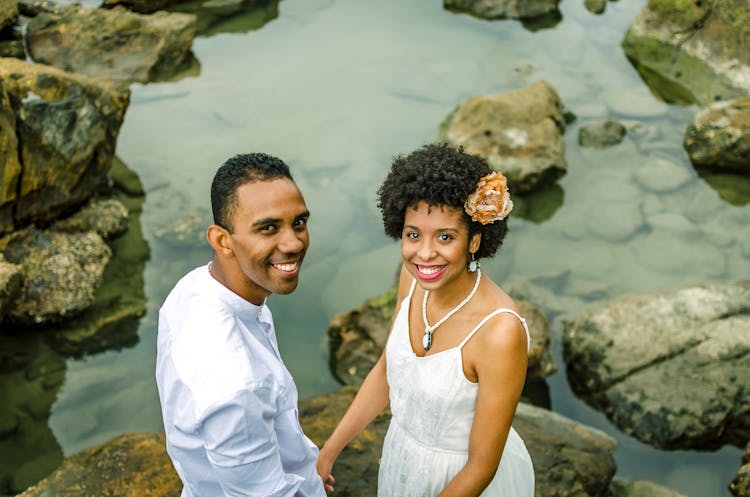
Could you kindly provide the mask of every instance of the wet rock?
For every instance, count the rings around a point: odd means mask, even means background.
[[[0,79],[0,234],[10,231],[14,228],[13,210],[17,195],[17,188],[22,170],[18,153],[18,139],[16,131],[16,116],[11,104],[10,98],[2,79]]]
[[[565,128],[562,105],[556,91],[546,82],[538,81],[522,89],[498,94],[474,96],[462,103],[440,126],[440,139],[456,146],[462,146],[466,152],[484,157],[493,169],[500,170],[507,176],[512,193],[522,193],[531,191],[554,182],[566,173],[567,166],[564,155],[564,143],[562,135]]]
[[[18,1],[16,0],[0,0],[0,30],[12,25],[15,24],[18,19],[19,12]]]
[[[729,485],[729,489],[735,497],[750,497],[750,443],[748,443],[742,458],[742,465]]]
[[[542,16],[558,12],[558,6],[559,0],[443,0],[444,7],[451,10],[469,13],[475,16],[486,19],[512,18],[517,19],[528,19]]]
[[[20,265],[23,269],[23,283],[15,301],[9,309],[8,317],[14,321],[28,325],[35,325],[57,321],[76,315],[91,305],[94,299],[95,289],[99,286],[104,269],[111,256],[111,251],[98,234],[92,232],[75,234],[66,234],[28,228],[12,235],[5,250],[5,256],[8,261]]]
[[[596,14],[600,14],[605,13],[607,0],[584,0],[584,5],[587,10],[592,13]]]
[[[0,252],[0,322],[2,321],[8,307],[15,300],[17,293],[21,287],[23,279],[21,266],[6,261]]]
[[[687,129],[684,146],[693,164],[698,167],[727,172],[735,172],[750,176],[750,96],[738,99],[713,104],[699,113]]]
[[[98,497],[104,495],[112,497],[139,497],[147,495],[151,497],[179,497],[182,489],[182,484],[165,450],[166,437],[162,434],[128,434],[117,437],[104,444],[77,453],[65,459],[61,467],[54,471],[51,475],[22,493],[17,497],[40,497],[48,495],[75,495],[81,497]]]
[[[616,443],[614,439],[599,431],[580,424],[547,410],[522,403],[517,408],[514,426],[526,443],[534,465],[536,477],[536,495],[542,497],[582,497],[603,495],[615,471],[615,463],[612,456]],[[347,447],[338,458],[334,470],[337,479],[336,490],[337,495],[376,496],[378,460],[382,451],[382,443],[389,421],[389,412],[382,414]],[[342,387],[338,392],[317,396],[300,402],[300,417],[304,432],[319,446],[323,444],[345,412],[357,390],[351,387]]]
[[[604,413],[621,430],[648,444],[664,449],[714,449],[726,443],[742,444],[750,437],[750,335],[746,331],[750,325],[750,281],[740,281],[691,287],[672,292],[621,296],[564,319],[563,353],[569,382],[575,393]]]
[[[107,199],[101,200],[93,199],[87,205],[70,217],[58,221],[51,226],[51,230],[69,233],[80,233],[90,231],[97,232],[103,239],[111,239],[121,235],[128,229],[128,211],[122,203],[114,199]]]
[[[651,90],[668,102],[708,104],[717,100],[736,98],[750,92],[750,24],[747,20],[750,13],[750,5],[744,0],[727,0],[720,2],[676,2],[668,0],[649,0],[630,27],[622,43],[625,52]]]
[[[196,28],[195,15],[160,11],[151,15],[133,13],[121,7],[110,9],[86,9],[79,6],[72,6],[65,10],[51,13],[42,12],[29,22],[26,37],[32,59],[66,70],[91,76],[98,76],[126,82],[147,82],[177,71],[190,61],[191,55],[190,51]]]
[[[579,131],[578,142],[582,147],[604,148],[619,144],[625,136],[627,132],[625,126],[618,122],[613,120],[602,120],[581,127]]]
[[[0,229],[19,228],[34,222],[46,223],[69,214],[93,196],[102,183],[110,167],[117,137],[129,99],[129,91],[125,88],[107,81],[64,72],[51,67],[8,58],[0,60],[0,83],[13,104],[1,108],[8,113],[0,121],[13,118],[16,122],[15,141],[10,137],[7,144],[18,148],[17,154],[8,151],[0,170],[9,181],[3,184],[0,202],[0,219],[8,217],[2,214],[10,205],[13,213],[12,226],[0,220]],[[19,165],[14,164],[13,154],[21,160]],[[9,134],[12,130],[7,124],[5,128]],[[14,195],[7,193],[14,190]]]
[[[19,27],[15,26],[16,27],[8,27],[3,30],[0,36],[0,57],[12,57],[20,59],[25,59],[25,47],[22,33]]]
[[[648,481],[625,481],[617,479],[612,481],[606,497],[684,497],[683,495],[675,491]]]
[[[338,314],[332,318],[327,331],[329,347],[329,366],[335,377],[345,385],[360,385],[381,354],[387,339],[391,317],[396,304],[397,288],[394,286],[385,293],[367,300],[354,310]],[[527,320],[532,339],[527,370],[528,381],[542,379],[557,371],[549,350],[550,332],[546,315],[542,309],[526,301],[517,300],[516,303]]]

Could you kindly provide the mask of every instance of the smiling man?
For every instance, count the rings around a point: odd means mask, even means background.
[[[259,496],[297,497],[324,496],[323,483],[315,471],[318,449],[302,432],[298,419],[296,387],[280,356],[271,313],[265,299],[272,293],[289,294],[297,287],[299,271],[310,242],[307,227],[309,214],[304,200],[285,163],[277,158],[258,153],[234,156],[219,168],[212,183],[211,198],[214,223],[208,228],[207,239],[214,251],[213,261],[186,274],[171,291],[159,313],[156,374],[169,454],[183,483],[182,497]]]

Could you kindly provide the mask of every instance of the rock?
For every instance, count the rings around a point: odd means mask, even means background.
[[[210,36],[220,33],[244,33],[258,29],[279,16],[279,0],[198,0],[177,4],[169,9],[173,12],[181,12],[194,14],[197,18],[197,36]]]
[[[104,269],[111,256],[111,251],[97,233],[67,234],[28,228],[12,235],[5,250],[5,256],[8,261],[20,265],[23,269],[23,284],[13,305],[9,310],[9,319],[28,325],[35,325],[57,321],[76,315],[92,304],[95,290],[100,284]]]
[[[1,323],[9,305],[14,302],[17,294],[21,287],[23,279],[21,266],[6,261],[0,252],[0,321]]]
[[[97,232],[103,239],[111,239],[122,235],[128,228],[128,211],[122,203],[113,199],[94,200],[70,217],[58,221],[51,226],[52,231],[71,233],[80,233],[90,231]]]
[[[190,50],[196,29],[196,20],[194,15],[161,11],[151,15],[136,14],[121,7],[110,9],[88,9],[77,6],[72,6],[65,10],[51,13],[42,12],[28,23],[26,39],[32,59],[66,70],[91,76],[105,77],[126,82],[147,82],[177,71],[191,60]]]
[[[675,491],[648,481],[636,481],[628,482],[616,479],[612,481],[606,497],[686,497]]]
[[[742,465],[729,485],[729,489],[735,497],[750,497],[750,442],[746,445],[744,454],[742,458]]]
[[[602,120],[584,126],[579,129],[578,142],[582,147],[604,148],[618,144],[622,141],[627,132],[625,126],[614,120]]]
[[[750,280],[690,287],[673,292],[621,296],[564,319],[563,352],[569,382],[574,392],[606,415],[621,430],[648,444],[665,449],[714,449],[726,443],[742,444],[750,437],[750,334],[746,333],[750,323]]]
[[[516,413],[514,426],[525,441],[533,462],[536,476],[536,495],[542,497],[591,497],[603,495],[615,471],[615,463],[612,456],[616,443],[614,439],[599,431],[580,424],[547,410],[520,403]],[[376,496],[378,460],[382,451],[382,443],[389,421],[388,411],[378,416],[340,455],[333,470],[337,478],[336,495]],[[303,430],[319,447],[323,444],[345,412],[357,390],[351,387],[343,387],[337,392],[318,396],[300,402],[300,416]]]
[[[18,6],[21,14],[28,17],[34,17],[43,12],[62,12],[67,9],[67,5],[58,3],[52,0],[18,0]]]
[[[129,10],[144,14],[149,14],[161,10],[163,10],[172,5],[185,2],[187,0],[103,0],[101,7],[104,8],[111,8],[119,5]]]
[[[12,25],[17,22],[19,14],[18,0],[0,0],[0,30]]]
[[[49,495],[88,497],[98,497],[104,495],[112,497],[179,497],[182,489],[182,484],[165,450],[165,434],[128,434],[120,436],[102,445],[85,450],[66,458],[61,466],[45,479],[23,492],[17,497],[41,497]]]
[[[750,176],[750,95],[736,100],[716,103],[701,111],[687,129],[684,146],[693,164],[698,167],[727,172],[735,172]]]
[[[644,190],[655,193],[665,193],[677,190],[684,186],[694,179],[694,175],[690,170],[690,166],[684,166],[670,158],[655,156],[653,154],[643,158],[643,162],[634,170],[633,175],[634,179]]]
[[[19,159],[18,140],[16,129],[16,115],[11,105],[11,101],[4,83],[0,77],[0,235],[13,229],[15,225],[13,215],[14,208],[17,197],[17,188],[20,180],[22,169]]]
[[[519,19],[528,19],[547,15],[557,13],[559,0],[443,0],[443,4],[446,9],[462,12],[466,12],[477,17],[488,19],[510,18]]]
[[[676,2],[669,0],[649,0],[630,27],[622,43],[625,52],[651,90],[668,102],[708,104],[717,100],[736,98],[750,92],[750,24],[747,20],[750,13],[750,5],[744,0],[726,0],[719,2]]]
[[[605,13],[607,0],[584,0],[584,5],[587,10],[592,13],[596,14],[600,14]]]
[[[0,57],[13,57],[23,60],[26,58],[23,34],[18,26],[6,28],[2,33],[2,39],[0,39]]]
[[[12,108],[12,113],[4,114],[0,121],[13,118],[16,122],[15,140],[8,138],[9,152],[0,168],[0,172],[9,183],[3,183],[0,205],[0,220],[8,217],[1,213],[11,207],[13,214],[12,225],[0,221],[0,230],[17,229],[34,222],[45,223],[69,214],[94,195],[109,171],[118,133],[129,99],[129,90],[109,81],[92,79],[39,64],[32,64],[14,59],[0,59],[0,84],[14,103],[11,107],[2,105],[3,112]],[[8,124],[0,124],[8,133],[12,131]],[[13,154],[20,159],[20,165],[15,164]],[[15,142],[18,149],[17,153],[11,152]]]
[[[565,174],[567,167],[564,155],[564,143],[562,135],[565,128],[562,105],[556,92],[546,81],[538,81],[522,89],[498,94],[475,96],[466,100],[447,118],[440,128],[440,139],[456,146],[462,146],[466,152],[484,157],[493,169],[502,171],[508,178],[510,189],[513,194],[528,192],[552,183]]]
[[[382,353],[388,334],[392,314],[396,304],[397,288],[395,286],[382,294],[367,300],[354,310],[335,315],[330,322],[327,333],[329,348],[329,366],[335,377],[345,385],[360,385]],[[557,371],[549,349],[550,341],[550,332],[546,315],[542,309],[526,301],[515,301],[528,323],[532,338],[527,370],[528,381],[542,379]]]

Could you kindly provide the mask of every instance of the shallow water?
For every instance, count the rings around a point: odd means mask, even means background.
[[[543,78],[556,87],[566,108],[579,117],[566,131],[568,173],[555,189],[525,201],[535,215],[511,218],[511,231],[500,255],[482,266],[500,284],[532,280],[549,292],[539,297],[553,319],[555,360],[562,369],[559,314],[576,310],[590,301],[629,292],[657,291],[702,282],[747,278],[750,273],[750,235],[745,225],[750,213],[746,198],[725,201],[689,164],[681,145],[686,125],[698,109],[668,105],[654,98],[623,54],[618,43],[645,1],[609,2],[604,16],[591,15],[578,0],[562,2],[562,21],[554,27],[531,32],[515,21],[485,21],[443,10],[439,1],[285,0],[278,5],[278,16],[258,29],[257,16],[248,15],[195,40],[193,51],[200,65],[180,81],[135,86],[117,147],[118,156],[139,174],[147,191],[141,222],[152,253],[144,274],[148,311],[138,326],[139,343],[129,348],[55,362],[65,379],[50,388],[51,417],[37,429],[48,450],[24,464],[26,473],[121,433],[163,430],[153,377],[156,311],[176,279],[193,267],[206,262],[211,255],[200,234],[208,218],[208,187],[216,167],[234,152],[263,151],[282,157],[290,164],[311,208],[311,247],[296,293],[271,299],[282,351],[304,397],[338,388],[327,368],[325,330],[331,317],[390,287],[399,255],[398,245],[383,235],[373,196],[394,154],[408,152],[436,138],[438,125],[453,108],[470,95],[511,90]],[[613,434],[619,441],[617,478],[654,480],[691,497],[730,496],[726,487],[740,464],[740,450],[731,446],[714,453],[658,451],[619,433],[607,420],[572,395],[561,370],[548,380],[553,410]],[[631,128],[623,144],[604,150],[581,149],[577,144],[577,129],[587,121],[614,117]],[[177,241],[170,234],[180,225],[194,226],[186,240]]]

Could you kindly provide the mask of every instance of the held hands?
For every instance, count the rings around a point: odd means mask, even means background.
[[[335,483],[335,480],[331,472],[333,465],[333,461],[328,455],[324,448],[320,450],[316,468],[319,475],[323,481],[324,490],[327,492],[334,492],[334,487],[329,483]]]

